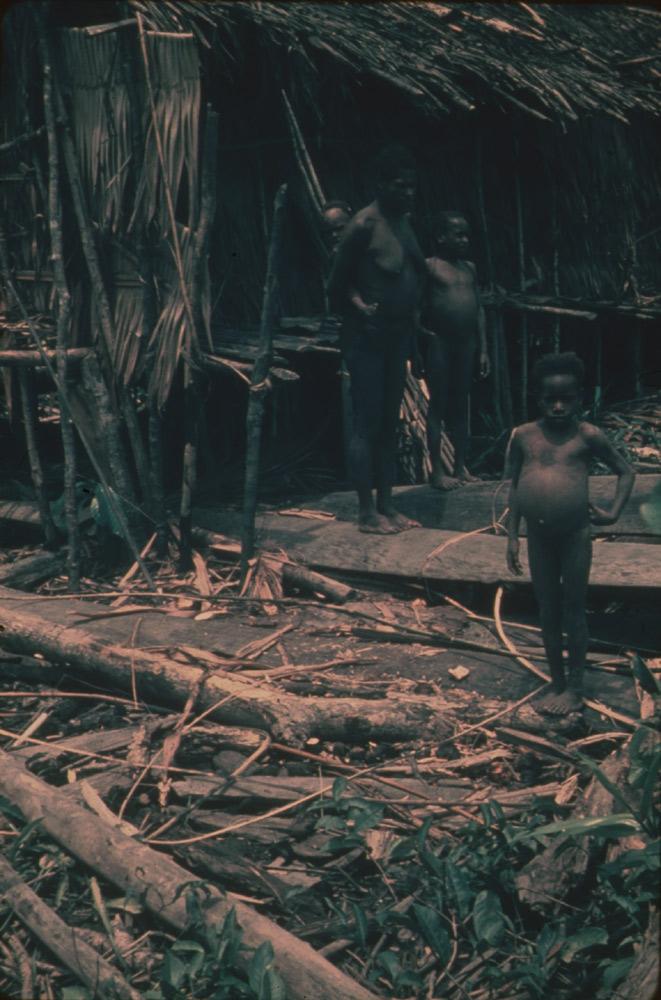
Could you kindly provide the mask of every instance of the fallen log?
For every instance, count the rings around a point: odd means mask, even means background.
[[[212,715],[216,722],[264,730],[283,742],[301,743],[310,736],[345,742],[361,742],[371,739],[391,742],[449,736],[451,727],[447,714],[447,704],[443,699],[400,694],[395,697],[371,701],[349,698],[330,699],[296,697],[263,684],[219,671],[212,672],[178,662],[160,653],[102,642],[91,631],[66,625],[56,619],[52,603],[37,599],[18,605],[2,598],[12,596],[12,592],[0,586],[0,647],[17,652],[38,652],[51,662],[67,664],[69,671],[97,681],[101,678],[129,692],[135,677],[139,698],[158,704],[184,706],[193,687],[199,687],[197,703],[200,709],[214,708]],[[73,600],[67,607],[79,613],[88,606]]]
[[[32,933],[85,985],[89,988],[95,997],[106,997],[110,1000],[139,1000],[142,994],[131,987],[124,977],[92,947],[85,941],[80,932],[66,924],[20,877],[7,860],[0,855],[0,896]]]
[[[7,753],[0,751],[0,793],[17,806],[29,822],[40,820],[42,828],[64,848],[125,891],[136,893],[146,907],[158,917],[181,932],[188,927],[187,891],[195,896],[204,922],[210,926],[218,926],[233,908],[246,945],[255,949],[268,940],[273,947],[277,969],[285,983],[289,1000],[375,1000],[375,995],[333,966],[302,941],[238,900],[222,896],[219,890],[210,885],[200,890],[194,877],[168,857],[125,835],[16,764]]]
[[[11,564],[0,566],[0,584],[17,589],[27,589],[34,585],[59,574],[63,571],[65,564],[65,558],[63,550],[56,553],[41,553],[18,560]]]

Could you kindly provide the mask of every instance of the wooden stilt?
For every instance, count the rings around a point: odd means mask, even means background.
[[[218,116],[208,104],[206,112],[203,159],[201,181],[200,217],[195,236],[193,251],[193,293],[192,298],[194,321],[199,343],[202,332],[206,325],[203,306],[208,239],[216,208],[215,186],[218,133]],[[191,540],[193,499],[196,485],[201,408],[201,374],[192,370],[187,360],[184,375],[185,440],[179,528],[180,532],[180,568],[187,571],[192,565],[192,545]]]
[[[525,293],[525,249],[523,227],[523,211],[520,172],[518,164],[519,154],[519,146],[518,139],[515,139],[515,191],[518,269],[518,282],[520,291]],[[520,341],[521,363],[520,392],[520,416],[523,421],[527,420],[528,414],[528,366],[529,344],[527,316],[522,312],[520,320]]]
[[[248,568],[248,564],[254,553],[255,519],[263,416],[265,397],[269,387],[268,376],[272,354],[272,339],[277,307],[276,296],[278,285],[278,272],[287,187],[283,185],[278,191],[274,203],[273,220],[264,288],[258,354],[254,365],[249,395],[246,428],[246,453],[241,563],[241,572],[244,579]]]
[[[45,537],[46,546],[54,549],[57,545],[57,530],[52,517],[44,486],[43,470],[38,447],[37,434],[37,423],[36,396],[34,374],[31,370],[19,369],[18,374],[27,450],[29,460],[32,479],[38,503],[41,526]]]
[[[96,244],[88,211],[75,148],[69,124],[66,107],[59,88],[56,84],[54,90],[55,104],[62,127],[61,134],[65,163],[83,251],[93,291],[93,298],[103,338],[105,359],[105,369],[109,371],[115,343],[114,325],[109,299],[102,273]],[[108,406],[105,413],[105,433],[107,437],[109,464],[116,492],[133,505],[137,499],[126,456],[112,393],[107,392]],[[134,450],[135,465],[139,475],[146,466],[146,456],[132,402],[127,391],[122,388],[120,392],[120,406],[126,420],[129,437]],[[148,490],[148,482],[141,480],[141,485]],[[100,377],[105,379],[101,368]]]
[[[76,454],[74,429],[66,399],[67,365],[66,349],[69,345],[71,313],[71,300],[64,267],[62,221],[62,207],[52,72],[44,22],[44,12],[35,12],[35,18],[42,61],[44,114],[48,139],[48,217],[51,241],[51,257],[54,286],[57,297],[57,321],[56,334],[57,372],[60,391],[60,418],[64,457],[64,508],[68,540],[67,569],[69,590],[78,591],[80,584],[80,543],[76,504]]]

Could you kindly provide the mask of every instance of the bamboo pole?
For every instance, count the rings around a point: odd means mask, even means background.
[[[489,289],[493,289],[495,282],[492,251],[489,235],[484,188],[483,138],[479,130],[476,135],[476,170],[478,209],[485,259],[486,276]],[[502,371],[503,357],[502,344],[502,324],[492,320],[491,312],[485,310],[485,321],[491,320],[489,327],[494,375],[493,381],[494,389],[494,414],[498,425],[501,429],[504,425],[502,398],[504,389]]]
[[[45,537],[46,546],[51,549],[56,547],[58,533],[52,517],[44,486],[43,470],[38,447],[37,434],[36,394],[33,372],[19,369],[18,375],[27,450],[31,472],[32,479],[36,494],[41,526]]]
[[[71,311],[71,300],[64,267],[62,221],[62,207],[59,164],[53,92],[53,81],[45,28],[43,11],[35,11],[35,19],[42,62],[44,114],[48,140],[48,217],[51,240],[51,258],[55,290],[57,295],[57,321],[56,332],[57,372],[60,391],[60,420],[64,457],[64,509],[68,540],[67,563],[68,588],[76,592],[80,586],[80,542],[76,503],[76,458],[74,429],[66,399],[67,365],[66,350],[70,333]]]
[[[139,1000],[142,994],[131,987],[124,977],[92,947],[88,944],[79,931],[65,923],[23,880],[6,859],[0,856],[0,893],[5,902],[36,937],[86,986],[91,990],[94,996],[111,1000]]]
[[[163,416],[155,398],[151,396],[148,400],[147,433],[148,457],[145,466],[149,481],[148,491],[150,510],[156,533],[155,551],[158,558],[163,560],[168,554],[168,530],[165,500],[163,452]],[[146,133],[141,112],[141,97],[137,85],[140,72],[140,50],[137,35],[132,32],[123,32],[121,42],[124,61],[124,71],[129,103],[133,171],[137,181],[143,169]],[[156,321],[156,307],[151,245],[145,221],[145,215],[142,201],[136,201],[129,228],[134,231],[138,273],[142,286],[143,332],[144,340],[148,342]],[[123,2],[120,8],[127,22],[136,25],[129,2]]]
[[[557,183],[555,179],[555,174],[554,172],[550,180],[552,195],[552,239],[553,243],[552,276],[553,293],[555,298],[558,298],[560,294],[559,271],[559,236],[560,238],[558,215],[558,198]],[[560,317],[556,314],[553,319],[553,349],[554,353],[559,353],[560,349]]]
[[[4,155],[27,143],[34,141],[37,138],[46,134],[46,126],[42,126],[33,130],[27,131],[23,134],[9,141],[0,144],[0,155]]]
[[[207,266],[207,251],[210,228],[215,216],[218,131],[218,116],[208,104],[206,114],[201,182],[200,216],[194,238],[192,267],[193,271],[193,283],[192,296],[195,326],[199,334],[205,325],[202,305],[204,290],[204,271]],[[192,566],[192,545],[191,540],[193,499],[196,485],[200,422],[201,416],[201,374],[193,371],[187,362],[184,373],[185,440],[179,526],[180,534],[180,568],[188,571]]]
[[[525,250],[523,226],[523,207],[522,202],[521,179],[519,165],[519,143],[516,137],[514,141],[515,157],[515,193],[516,215],[517,249],[518,281],[520,293],[525,293]],[[529,345],[527,317],[524,311],[520,318],[521,377],[520,394],[520,411],[522,421],[528,420],[528,363]]]
[[[268,376],[271,363],[273,330],[275,323],[277,307],[278,274],[287,186],[283,184],[278,191],[274,202],[273,219],[264,287],[258,352],[253,369],[248,401],[246,428],[246,450],[241,565],[242,579],[246,576],[248,565],[254,554],[255,520],[263,414],[266,393],[269,389]]]
[[[0,368],[5,367],[21,369],[44,368],[44,354],[52,363],[56,363],[57,357],[56,351],[48,350],[41,351],[19,349],[0,351]],[[89,352],[89,348],[70,348],[65,351],[68,364],[79,362],[86,357]],[[6,274],[2,276],[6,281]]]
[[[102,273],[88,210],[76,152],[72,136],[66,107],[58,85],[54,80],[55,102],[61,127],[61,136],[71,195],[85,259],[93,292],[93,299],[105,346],[105,366],[110,373],[115,341],[114,324],[108,295]],[[104,422],[108,446],[108,457],[116,491],[128,503],[135,504],[136,496],[126,456],[112,395],[109,391],[107,397],[109,408]],[[149,483],[146,474],[147,461],[132,401],[123,387],[120,391],[120,403],[134,453],[135,463],[143,490],[148,493],[144,499],[148,500]]]

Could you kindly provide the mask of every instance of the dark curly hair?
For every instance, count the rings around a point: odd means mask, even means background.
[[[417,167],[413,154],[403,146],[395,144],[383,147],[374,159],[374,171],[378,183],[394,179],[402,170],[415,171]]]
[[[538,359],[533,368],[532,377],[535,388],[539,391],[544,378],[555,375],[569,375],[574,377],[579,389],[583,386],[585,375],[585,369],[582,361],[574,351],[555,354],[547,354]]]

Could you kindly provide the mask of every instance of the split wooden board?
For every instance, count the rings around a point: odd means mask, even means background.
[[[501,481],[471,483],[451,491],[436,491],[425,485],[395,487],[394,494],[397,506],[404,514],[417,520],[425,527],[457,531],[471,531],[488,525],[502,516],[507,506],[509,483]],[[652,536],[656,533],[641,513],[641,508],[655,489],[661,490],[661,475],[637,475],[632,494],[620,518],[615,525],[595,529],[595,534]],[[357,503],[354,493],[338,492],[327,495],[314,506],[318,509],[333,514],[341,520],[355,519]],[[598,505],[608,505],[615,494],[616,476],[592,476],[590,480],[590,499]]]
[[[264,549],[283,549],[291,560],[331,574],[337,573],[394,577],[439,582],[463,582],[487,584],[530,584],[527,568],[522,577],[513,577],[506,568],[506,541],[504,537],[419,528],[394,535],[360,534],[354,522],[268,513],[257,517],[257,545]],[[593,566],[590,581],[593,586],[619,588],[661,588],[661,546],[634,542],[597,541],[594,546]],[[240,533],[240,513],[198,508],[194,517],[197,525],[235,537]],[[522,566],[527,566],[526,539],[521,542]]]

